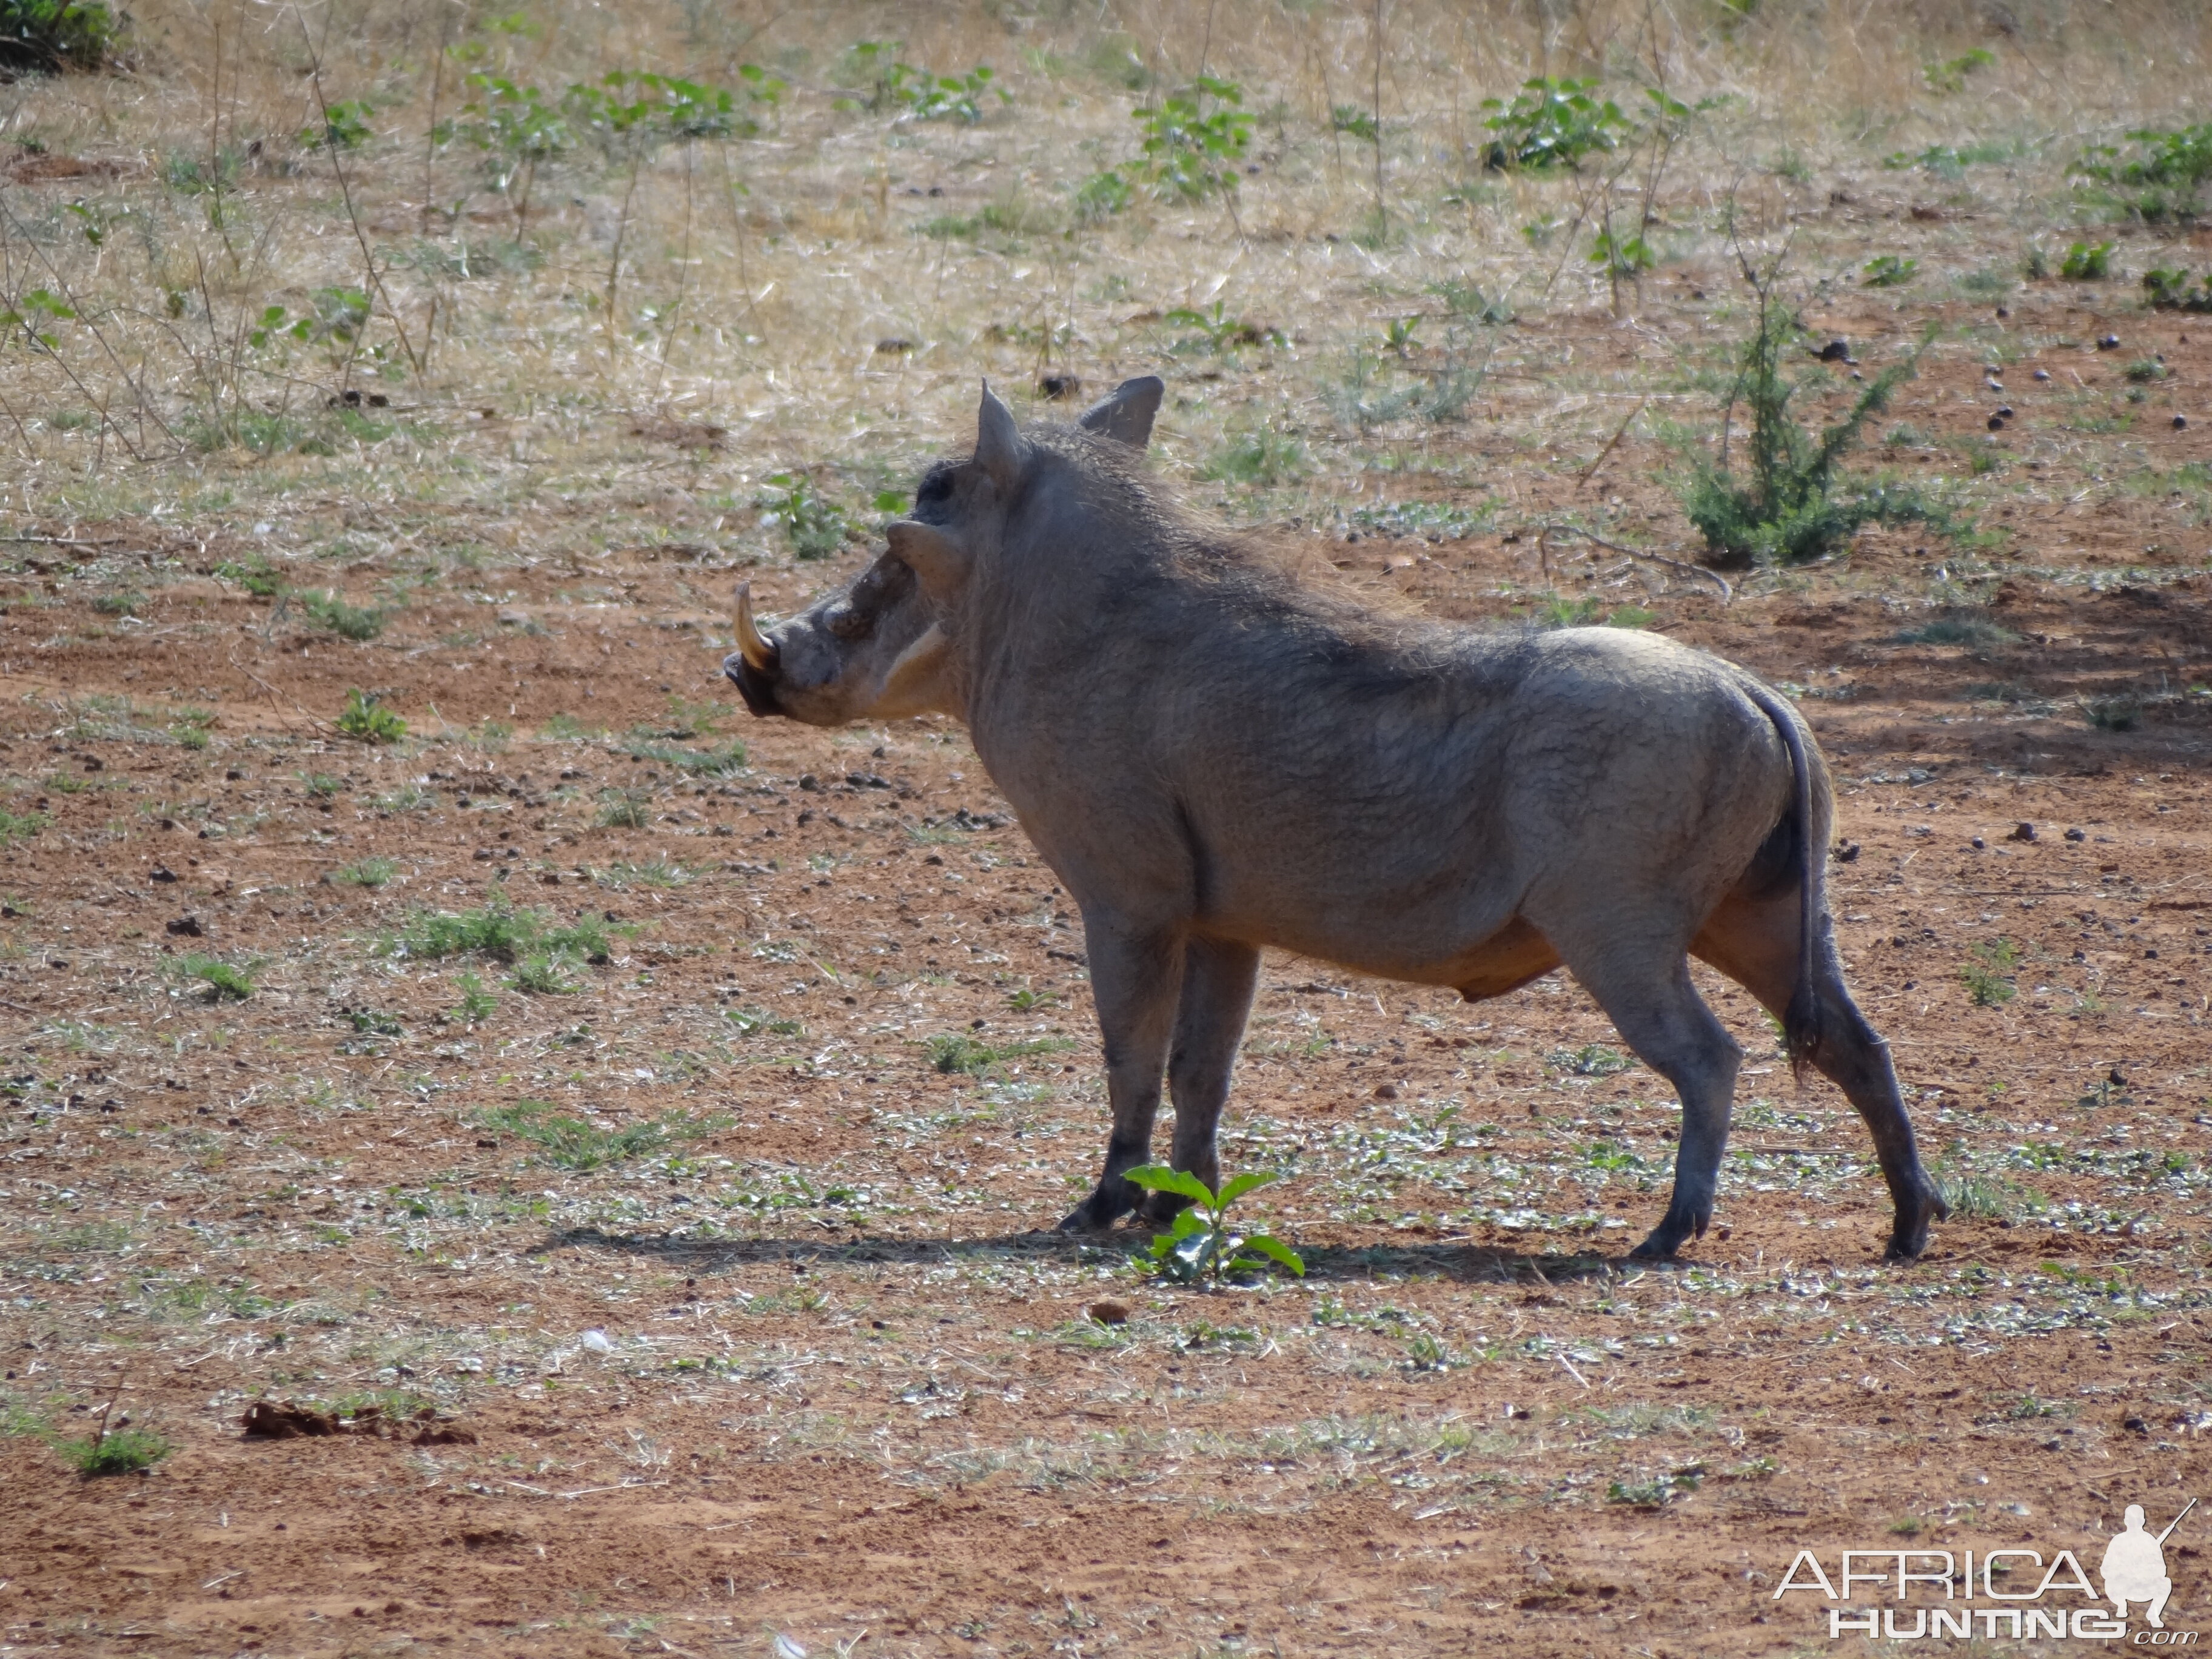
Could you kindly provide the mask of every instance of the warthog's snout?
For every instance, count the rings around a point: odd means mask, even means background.
[[[726,657],[723,665],[726,675],[737,687],[749,711],[757,717],[782,714],[775,702],[775,685],[779,672],[780,653],[775,643],[761,633],[754,619],[749,583],[738,586],[733,606],[732,619],[738,649]]]

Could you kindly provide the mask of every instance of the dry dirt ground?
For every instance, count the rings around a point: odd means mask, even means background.
[[[1750,1053],[1717,1230],[1670,1271],[1623,1260],[1661,1206],[1676,1108],[1569,982],[1477,1006],[1272,958],[1239,1073],[1229,1155],[1286,1177],[1250,1203],[1307,1256],[1305,1279],[1203,1291],[1146,1281],[1125,1241],[1044,1231],[1091,1181],[1103,1126],[1079,922],[950,724],[832,733],[746,720],[719,685],[699,599],[736,572],[617,552],[581,579],[523,559],[414,597],[399,625],[356,644],[209,573],[236,553],[115,522],[30,547],[7,590],[4,763],[36,828],[6,853],[6,1396],[15,1424],[82,1436],[108,1406],[174,1443],[150,1474],[80,1480],[35,1433],[3,1443],[11,1510],[0,1613],[9,1652],[757,1651],[777,1636],[821,1652],[1768,1652],[1827,1643],[1824,1601],[1771,1594],[1797,1547],[2093,1548],[2132,1500],[2166,1517],[2207,1485],[2208,1000],[2207,585],[2201,545],[2147,556],[2162,503],[2051,496],[1965,644],[1899,643],[1911,618],[1883,590],[1920,581],[1937,549],[1875,532],[1847,563],[1723,604],[1692,581],[1637,596],[1660,627],[1800,690],[1841,781],[1838,922],[1862,1000],[1895,1045],[1929,1153],[1964,1202],[1917,1266],[1877,1265],[1887,1206],[1859,1125],[1825,1084],[1799,1089],[1741,995],[1709,988]],[[1509,625],[1540,583],[1532,533],[1310,538],[1351,579],[1396,587],[1442,613]],[[608,961],[544,964],[563,991],[510,989],[517,969],[484,957],[427,957],[422,916],[491,906],[600,921]],[[403,1432],[247,1439],[240,1415],[257,1400],[409,1419]],[[351,685],[389,688],[417,734],[389,748],[344,739],[325,720]],[[2112,732],[2075,707],[2155,666],[2178,694]],[[177,965],[194,951],[248,969],[253,994],[216,1003]],[[154,598],[123,620],[87,605],[94,573],[118,564]],[[2172,1547],[2179,1627],[2212,1601],[2187,1526]],[[2098,387],[2111,363],[2087,344],[2025,355]],[[751,569],[773,611],[825,579],[788,565]],[[1972,401],[1931,377],[1901,412],[1932,422]],[[377,517],[389,537],[471,533],[428,512]],[[2178,333],[2166,347],[2185,388],[2212,368]],[[2014,330],[2093,334],[2054,303]]]
[[[886,151],[898,168],[835,209],[974,310],[913,354],[872,343],[901,313],[856,300],[796,373],[748,365],[690,407],[550,368],[539,390],[399,392],[392,413],[310,413],[302,446],[130,470],[57,379],[21,405],[0,580],[0,1655],[1486,1655],[1865,1652],[1813,1592],[1776,1594],[1799,1550],[2018,1550],[2000,1592],[2070,1551],[2091,1569],[2131,1503],[2158,1528],[2212,1485],[2212,318],[2145,311],[2128,283],[2019,282],[2009,210],[1964,185],[1875,169],[1771,189],[1777,223],[1846,258],[1807,319],[1873,366],[1946,331],[1874,432],[1872,466],[1941,480],[1972,522],[1869,529],[1844,558],[1713,586],[1545,527],[1684,551],[1671,481],[1744,325],[1729,258],[1708,233],[1613,313],[1586,283],[1495,330],[1465,416],[1414,432],[1332,424],[1306,377],[1340,342],[1425,306],[1432,343],[1448,324],[1417,251],[1368,255],[1249,187],[1243,249],[1217,211],[1097,238],[1073,355],[1093,386],[1158,368],[1171,382],[1156,465],[1336,582],[1481,626],[1647,625],[1742,661],[1801,700],[1839,780],[1835,920],[1857,994],[1895,1049],[1926,1152],[1958,1207],[1916,1265],[1879,1263],[1888,1209],[1862,1127],[1825,1082],[1796,1086],[1763,1015],[1700,975],[1747,1054],[1716,1229],[1667,1269],[1625,1259],[1663,1205],[1678,1109],[1571,981],[1477,1006],[1273,956],[1237,1072],[1224,1160],[1283,1176],[1243,1206],[1304,1255],[1305,1276],[1196,1289],[1146,1277],[1141,1232],[1078,1239],[1049,1230],[1093,1181],[1106,1127],[1080,921],[950,722],[827,732],[748,720],[718,674],[735,580],[780,612],[863,568],[871,543],[799,562],[753,493],[834,372],[842,500],[911,482],[869,469],[966,443],[976,373],[1032,382],[1013,303],[1035,255],[920,228],[1006,198],[922,148]],[[2212,1629],[2212,1514],[2200,1508],[2166,1543],[2175,1631]],[[1268,421],[1311,441],[1311,476],[1249,489],[1202,475]],[[1283,335],[1200,348],[1164,311],[1224,291]],[[57,216],[86,187],[58,147],[19,157],[9,211]],[[68,1451],[120,1433],[167,1445],[145,1472],[81,1478]],[[577,291],[603,280],[577,204],[547,195],[545,237],[574,237]],[[1917,287],[1874,290],[1850,274],[1884,248],[1923,258]],[[391,744],[339,728],[356,689],[406,720]],[[2123,259],[2206,262],[2212,238],[2128,238]],[[1294,316],[1264,277],[1296,260],[1326,298]],[[1975,1651],[2079,1651],[1988,1628]],[[811,280],[793,231],[776,307]]]

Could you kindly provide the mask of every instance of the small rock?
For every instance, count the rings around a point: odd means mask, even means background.
[[[1132,1310],[1127,1303],[1113,1298],[1104,1298],[1089,1304],[1085,1310],[1087,1316],[1094,1322],[1103,1326],[1117,1326],[1126,1323],[1131,1316]]]
[[[1039,379],[1037,385],[1038,392],[1048,400],[1059,401],[1075,398],[1081,393],[1083,384],[1079,377],[1073,374],[1048,374]]]
[[[2008,842],[2032,843],[2039,839],[2034,825],[2029,822],[2020,822],[2006,838]]]
[[[1848,362],[1850,358],[1850,351],[1846,339],[1837,337],[1830,340],[1820,348],[1816,355],[1819,361],[1826,362]]]
[[[2172,417],[2172,428],[2176,430],[2186,430],[2188,424],[2186,415],[2178,413]]]
[[[150,872],[150,880],[161,884],[173,884],[179,880],[178,875],[162,866],[156,866]]]
[[[1839,843],[1832,854],[1838,863],[1851,863],[1857,860],[1863,849],[1859,844],[1846,841]]]
[[[2000,432],[2004,429],[2005,422],[2002,416],[1993,415],[1986,421],[1987,428],[1992,432]]]
[[[2010,405],[2005,405],[2000,407],[1996,412],[2000,418],[2008,421],[2014,417],[2014,410]]]
[[[589,1352],[603,1355],[614,1352],[615,1345],[605,1331],[597,1328],[584,1332],[580,1339],[580,1346]]]
[[[1972,838],[1970,844],[1974,850],[1984,850],[1986,845],[1984,838],[1978,836]]]
[[[877,355],[896,356],[912,352],[915,349],[915,343],[910,339],[902,337],[884,337],[875,343],[874,350]]]
[[[205,930],[196,915],[187,915],[168,921],[165,926],[165,932],[171,936],[197,938],[204,937]]]
[[[2081,842],[2087,840],[2086,832],[2078,828],[2069,827],[2063,833],[2063,840],[2071,842]]]
[[[2033,378],[2039,382],[2047,382],[2052,378],[2047,370],[2041,368],[2038,368],[2033,371]]]
[[[1382,1100],[1396,1100],[1399,1097],[1400,1091],[1395,1084],[1386,1082],[1377,1086],[1373,1092],[1374,1097]]]
[[[2097,349],[2102,352],[2118,349],[2122,343],[2117,334],[2108,333],[2097,340]]]

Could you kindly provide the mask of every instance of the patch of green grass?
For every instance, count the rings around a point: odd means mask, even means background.
[[[147,595],[135,590],[125,589],[97,595],[93,601],[93,609],[100,615],[118,617],[137,616],[147,605]]]
[[[1199,471],[1201,478],[1252,485],[1275,485],[1303,478],[1310,469],[1310,458],[1304,445],[1295,437],[1261,427],[1238,435],[1214,453]]]
[[[36,811],[15,812],[0,806],[0,848],[34,836],[46,828],[51,821],[49,815]]]
[[[83,1478],[145,1473],[169,1455],[173,1448],[162,1436],[132,1425],[84,1438],[57,1442],[54,1449]]]
[[[1598,626],[1638,629],[1647,627],[1656,618],[1654,612],[1633,605],[1607,607],[1605,602],[1593,596],[1577,599],[1554,595],[1540,604],[1529,619],[1540,632],[1568,628]]]
[[[333,883],[371,889],[380,888],[388,883],[398,872],[398,861],[387,857],[372,856],[332,872],[330,878]]]
[[[218,579],[235,584],[254,597],[272,598],[286,591],[281,577],[264,558],[256,556],[249,560],[228,562],[217,565],[214,574]]]
[[[252,976],[258,968],[254,963],[231,963],[208,954],[194,952],[168,959],[164,968],[174,978],[198,981],[206,987],[210,1001],[245,1000],[253,994],[256,988]]]
[[[304,596],[299,602],[312,623],[339,636],[359,643],[375,638],[381,633],[391,612],[386,609],[354,605],[331,590],[321,594]]]
[[[726,777],[740,774],[748,764],[748,752],[741,742],[731,742],[717,749],[702,749],[644,738],[630,738],[621,744],[623,751],[636,759],[663,765],[690,775]]]
[[[2046,1205],[2042,1196],[2001,1176],[1962,1174],[1951,1181],[1942,1183],[1943,1194],[1956,1218],[2013,1223],[2040,1212]]]
[[[726,1121],[673,1115],[617,1128],[604,1128],[584,1119],[564,1114],[549,1103],[525,1098],[510,1106],[489,1109],[474,1119],[476,1127],[512,1136],[532,1146],[543,1161],[580,1174],[654,1153],[673,1144],[698,1139],[725,1126]]]
[[[1634,1508],[1659,1509],[1697,1492],[1704,1470],[1692,1467],[1640,1480],[1615,1480],[1607,1485],[1606,1502]]]
[[[399,743],[405,736],[408,729],[405,720],[382,704],[379,699],[356,688],[349,691],[347,701],[336,722],[339,732],[357,739],[376,744]]]
[[[1987,652],[2018,643],[2019,636],[1979,610],[1960,607],[1948,609],[1927,622],[1901,630],[1893,637],[1897,643],[1964,647],[1977,652]]]
[[[611,958],[611,942],[604,924],[586,916],[564,926],[555,923],[550,912],[516,908],[500,900],[468,912],[418,912],[381,945],[384,953],[425,961],[473,955],[509,964],[535,952],[570,956],[594,964],[602,964]]]
[[[933,1037],[927,1045],[932,1064],[936,1071],[948,1075],[960,1073],[981,1077],[1007,1061],[1025,1057],[1065,1051],[1073,1046],[1066,1039],[1048,1037],[994,1046],[982,1042],[963,1032]]]
[[[564,714],[555,714],[543,722],[538,728],[538,736],[543,739],[555,741],[568,741],[588,738],[596,735],[599,728],[587,726],[573,716]]]
[[[2093,146],[2077,160],[2074,170],[2086,193],[2094,199],[2146,221],[2194,220],[2201,207],[2205,184],[2212,179],[2212,121],[2176,130],[2140,129],[2126,132],[2122,144]]]
[[[619,891],[639,886],[671,889],[688,884],[693,878],[692,871],[660,855],[641,863],[617,862],[592,872],[598,884]]]
[[[602,792],[596,821],[599,827],[641,830],[649,826],[652,816],[650,793],[641,790],[610,789]]]
[[[2142,279],[2147,304],[2154,309],[2166,309],[2192,313],[2212,313],[2212,273],[2207,273],[2193,289],[2189,271],[2182,268],[2156,267],[2146,271]]]
[[[568,974],[574,959],[565,953],[537,951],[524,957],[503,982],[508,988],[535,995],[571,995],[581,988]]]
[[[2133,731],[2141,724],[2145,706],[2140,697],[2127,693],[2081,700],[2079,705],[2085,719],[2097,729],[2118,733]]]
[[[1556,1068],[1579,1076],[1602,1078],[1633,1070],[1640,1062],[1603,1044],[1589,1043],[1574,1050],[1557,1050],[1548,1057],[1548,1063]]]
[[[2154,358],[2132,360],[2122,370],[2124,377],[2131,383],[2138,385],[2151,384],[2167,378],[2170,371],[2163,362]]]
[[[1862,280],[1865,286],[1878,288],[1900,286],[1911,281],[1917,271],[1917,260],[1893,254],[1881,254],[1867,262],[1863,269]]]
[[[384,1036],[398,1036],[403,1034],[404,1027],[396,1016],[374,1009],[353,1009],[346,1012],[349,1022],[356,1032]]]

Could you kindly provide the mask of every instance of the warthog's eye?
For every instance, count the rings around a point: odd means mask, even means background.
[[[916,509],[939,505],[950,501],[953,492],[955,468],[941,465],[932,468],[918,486],[915,497]]]
[[[872,631],[875,621],[872,613],[858,611],[849,603],[839,603],[828,609],[823,618],[824,627],[837,638],[849,641],[863,638]]]

